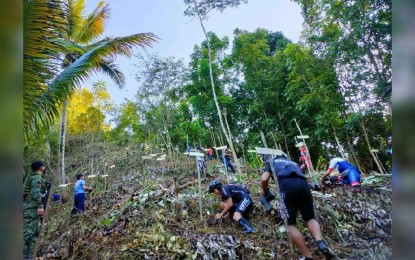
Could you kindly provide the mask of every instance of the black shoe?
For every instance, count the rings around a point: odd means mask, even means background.
[[[331,259],[335,259],[335,255],[334,254],[330,249],[325,243],[324,241],[318,241],[317,244],[317,246],[319,250],[324,256],[326,260]]]
[[[263,205],[265,210],[267,213],[271,212],[273,208],[269,201],[263,196],[261,196],[260,201],[262,205]]]
[[[275,197],[271,192],[269,188],[264,196],[265,197],[267,201],[271,201],[275,199]]]

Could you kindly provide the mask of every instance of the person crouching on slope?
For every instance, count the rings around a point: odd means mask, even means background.
[[[330,182],[335,182],[339,181],[347,185],[351,185],[354,189],[359,190],[361,186],[360,181],[361,177],[360,176],[360,171],[353,165],[347,161],[341,158],[330,155],[329,154],[328,158],[330,162],[328,169],[322,176],[321,181],[323,183],[333,170],[337,168],[340,174],[339,176],[333,176],[329,178]]]
[[[222,212],[215,215],[215,219],[221,219],[230,216],[235,221],[246,229],[242,232],[245,234],[252,233],[256,230],[248,223],[249,214],[252,210],[253,206],[252,200],[247,189],[241,186],[232,184],[226,185],[222,185],[219,179],[215,179],[209,184],[208,191],[209,193],[213,193],[217,196],[222,198],[223,201],[220,205]]]

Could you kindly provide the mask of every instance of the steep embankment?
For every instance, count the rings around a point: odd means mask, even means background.
[[[108,178],[97,177],[85,180],[96,189],[87,196],[87,212],[72,219],[69,213],[72,206],[72,201],[60,205],[51,203],[41,243],[40,251],[43,257],[71,259],[261,259],[288,259],[290,250],[282,223],[275,214],[265,216],[259,202],[259,169],[247,169],[244,174],[235,178],[236,182],[246,184],[256,204],[250,221],[258,232],[251,235],[242,235],[240,227],[229,220],[217,223],[212,218],[218,210],[218,199],[211,194],[202,194],[202,220],[199,211],[197,182],[193,182],[195,175],[195,162],[186,162],[186,157],[179,161],[174,171],[162,169],[160,162],[143,161],[138,159],[138,153],[125,149],[111,149],[97,145],[93,148],[87,147],[68,158],[73,166],[73,171],[82,171],[90,174],[92,159],[96,167],[103,169],[106,162]],[[318,193],[314,194],[317,217],[322,227],[323,235],[340,259],[391,259],[392,246],[391,237],[391,213],[392,207],[390,178],[377,178],[381,181],[365,185],[361,193],[353,193],[341,187],[336,188],[324,196]],[[223,170],[218,162],[207,162],[211,175],[222,176]],[[300,223],[300,230],[305,234],[308,245],[314,249],[316,245],[309,234]],[[210,177],[201,183],[204,192]],[[312,250],[316,259],[322,259],[317,250]],[[111,170],[108,166],[113,164],[117,166]],[[93,151],[93,155],[86,155],[87,151]],[[101,172],[94,170],[95,175]]]

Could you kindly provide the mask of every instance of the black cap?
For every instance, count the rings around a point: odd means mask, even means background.
[[[47,166],[41,161],[36,161],[32,163],[31,166],[32,170],[35,171],[39,170],[42,166]]]
[[[76,179],[79,180],[80,180],[82,176],[85,176],[81,173],[77,173],[79,174],[76,174]]]

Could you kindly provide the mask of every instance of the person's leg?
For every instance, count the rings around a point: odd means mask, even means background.
[[[74,205],[71,211],[71,215],[74,215],[78,213],[78,204],[77,195],[75,195],[74,198]]]
[[[246,234],[248,233],[252,233],[256,231],[255,230],[249,223],[247,219],[243,217],[243,215],[245,212],[245,211],[249,210],[252,203],[250,199],[248,198],[244,198],[239,204],[235,205],[235,209],[236,208],[234,215],[233,213],[233,220],[237,222],[245,228],[246,229],[242,232]]]
[[[261,186],[264,197],[267,193],[268,189],[268,183],[271,175],[270,172],[266,171],[262,174],[261,179]]]
[[[265,167],[264,172],[261,178],[261,185],[263,193],[263,195],[267,201],[270,201],[274,199],[275,197],[271,192],[269,188],[269,180],[272,176],[271,173],[272,171],[269,163],[267,163]]]
[[[315,219],[314,207],[313,203],[313,199],[310,188],[306,181],[302,182],[303,187],[299,195],[303,198],[300,208],[301,213],[302,217],[305,222],[307,227],[312,235],[316,241],[319,251],[324,255],[326,259],[333,259],[334,255],[328,247],[323,240],[319,223]]]
[[[307,258],[312,258],[311,252],[310,251],[305,242],[304,238],[295,225],[289,225],[289,230],[293,244],[299,249],[302,254],[303,255]]]
[[[231,170],[234,175],[236,171],[235,170],[233,166],[229,160],[228,164],[231,169]]]
[[[310,232],[315,239],[317,241],[322,240],[322,238],[320,226],[318,222],[315,219],[311,219],[307,221],[306,224],[307,227]]]
[[[348,176],[348,180],[350,184],[352,187],[359,186],[360,186],[360,175],[358,171],[353,169],[352,169],[350,170],[349,171]]]
[[[266,212],[268,212],[272,211],[273,208],[269,201],[276,197],[269,191],[268,184],[270,177],[270,172],[266,171],[265,170],[262,176],[261,175],[261,180],[262,196],[260,197],[260,201],[264,208]]]
[[[23,232],[24,242],[23,249],[24,259],[34,259],[35,257],[35,251],[36,243],[39,233],[40,224],[40,220],[38,216],[36,211],[32,211],[34,212],[30,212],[30,216],[26,216],[26,218],[24,218],[24,227]]]
[[[80,193],[82,194],[77,194],[79,195],[78,208],[79,212],[81,213],[85,211],[85,193]]]

